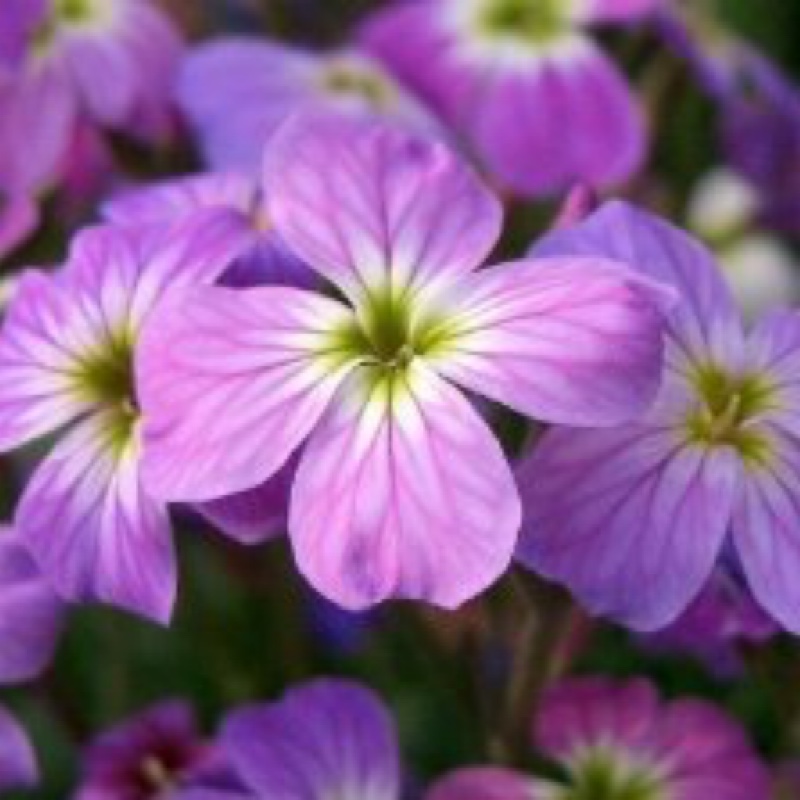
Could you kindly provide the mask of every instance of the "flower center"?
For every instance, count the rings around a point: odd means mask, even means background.
[[[482,27],[492,35],[514,38],[537,44],[547,43],[559,38],[572,29],[569,8],[571,0],[491,0],[486,7],[482,20]]]
[[[330,60],[322,78],[322,87],[325,93],[337,96],[348,97],[364,100],[369,106],[380,109],[388,107],[395,98],[395,92],[391,84],[368,63],[356,58],[339,56]]]
[[[103,24],[114,15],[113,0],[55,0],[47,16],[41,22],[33,34],[32,45],[34,52],[40,55],[48,54],[62,30],[66,28],[87,28]]]
[[[699,407],[688,417],[687,424],[690,440],[712,446],[719,445],[733,446],[745,460],[761,463],[767,455],[767,442],[752,424],[756,417],[774,406],[774,389],[769,382],[757,375],[733,376],[715,367],[707,367],[697,371],[692,379],[700,400]]]
[[[648,771],[645,765],[638,765],[604,751],[591,752],[580,759],[572,774],[572,786],[559,796],[559,800],[664,800],[663,781],[658,775]]]

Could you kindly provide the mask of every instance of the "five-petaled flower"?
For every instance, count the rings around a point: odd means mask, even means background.
[[[475,272],[496,241],[502,217],[498,202],[445,146],[365,119],[310,112],[294,118],[274,138],[267,158],[268,214],[284,242],[335,287],[331,296],[290,288],[200,289],[161,306],[146,329],[136,367],[144,418],[144,471],[150,490],[167,500],[200,502],[252,488],[270,479],[305,442],[292,491],[289,532],[300,569],[328,597],[351,609],[364,607],[389,597],[421,598],[452,607],[475,595],[505,570],[515,545],[521,512],[511,470],[495,437],[455,383],[539,419],[578,425],[616,425],[641,413],[654,397],[661,366],[663,290],[604,258],[531,259]]]

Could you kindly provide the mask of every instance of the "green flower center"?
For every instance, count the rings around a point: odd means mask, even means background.
[[[76,28],[86,26],[92,26],[109,17],[113,12],[111,0],[55,0],[49,14],[42,22],[34,33],[31,44],[35,52],[41,55],[47,54],[63,28],[68,27]]]
[[[374,108],[385,108],[389,106],[395,97],[394,89],[385,79],[366,64],[355,60],[344,58],[337,58],[329,63],[322,80],[322,88],[328,94],[361,98]]]
[[[766,379],[757,375],[733,376],[714,366],[708,366],[696,371],[692,379],[701,401],[698,409],[689,416],[687,426],[690,440],[705,445],[724,445],[734,447],[746,461],[759,464],[768,456],[768,446],[766,440],[751,424],[756,417],[775,406],[775,389]]]
[[[94,353],[84,358],[76,370],[75,378],[79,387],[92,402],[106,406],[126,406],[135,407],[135,388],[133,370],[133,342],[127,332],[121,332],[112,336]]]
[[[581,760],[572,773],[572,786],[559,796],[559,800],[664,800],[663,785],[662,781],[658,776],[648,773],[645,767],[623,762],[619,758],[605,752],[592,752]]]
[[[93,15],[96,3],[92,0],[58,0],[55,5],[55,16],[65,21],[73,23],[79,23],[91,19]]]
[[[548,43],[559,38],[572,28],[569,10],[571,0],[492,0],[488,5],[482,18],[482,27],[490,34],[515,38],[536,44]]]

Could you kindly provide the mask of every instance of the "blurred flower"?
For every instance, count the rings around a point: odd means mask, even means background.
[[[207,163],[215,169],[236,168],[256,172],[260,169],[265,144],[277,127],[292,113],[311,107],[328,107],[357,114],[395,119],[411,127],[431,132],[438,131],[437,125],[420,103],[402,89],[371,57],[353,50],[319,54],[256,38],[228,37],[195,47],[184,60],[177,96],[199,140]]]
[[[18,683],[37,677],[50,661],[61,632],[65,607],[42,576],[16,534],[11,528],[0,529],[0,683]]]
[[[745,643],[762,644],[778,632],[778,628],[770,617],[756,604],[748,590],[723,569],[717,569],[698,597],[675,622],[658,633],[647,636],[643,641],[652,650],[690,654],[703,661],[710,670],[720,677],[732,677],[742,673],[740,646]]]
[[[0,261],[26,241],[38,226],[39,218],[39,212],[36,203],[25,194],[0,194]]]
[[[677,800],[769,800],[768,774],[737,722],[709,702],[690,699],[661,702],[653,685],[642,679],[619,684],[603,677],[566,680],[546,692],[536,711],[533,734],[535,749],[564,769],[566,786],[559,782],[535,779],[507,770],[483,768],[462,769],[443,779],[427,794],[427,800],[620,800],[658,800],[665,797]]]
[[[688,214],[688,226],[702,237],[713,247],[723,269],[723,273],[732,291],[746,323],[753,323],[765,313],[777,307],[793,305],[800,299],[800,264],[787,246],[777,235],[759,229],[760,197],[755,187],[744,178],[727,169],[718,169],[709,173],[699,182],[689,201]]]
[[[139,366],[144,414],[144,464],[149,485],[164,498],[197,503],[257,486],[274,474],[306,440],[292,489],[289,530],[300,569],[321,593],[349,609],[360,609],[390,597],[421,598],[449,608],[471,598],[508,567],[519,524],[519,504],[512,474],[498,441],[454,383],[539,418],[585,425],[615,425],[638,414],[652,399],[660,372],[662,291],[601,258],[530,261],[474,272],[496,241],[501,224],[500,204],[444,146],[362,118],[313,113],[296,117],[273,138],[267,160],[268,212],[280,236],[302,259],[338,288],[341,300],[290,288],[204,289],[160,309],[143,339]]]
[[[220,737],[220,747],[246,789],[241,792],[219,793],[201,786],[179,794],[179,800],[304,800],[322,798],[357,800],[399,800],[401,783],[398,745],[393,721],[380,699],[369,690],[356,684],[339,680],[320,680],[292,690],[282,700],[260,706],[251,706],[235,711],[228,717]]]
[[[0,449],[8,450],[70,426],[27,485],[16,512],[15,528],[43,571],[59,593],[71,600],[106,600],[166,622],[169,618],[175,593],[175,567],[166,508],[145,489],[139,477],[139,415],[134,373],[134,356],[142,326],[152,310],[167,295],[217,278],[241,249],[241,225],[236,217],[195,220],[164,230],[100,227],[81,232],[72,246],[67,264],[55,275],[31,270],[20,277],[0,335]]]
[[[164,800],[177,796],[182,785],[201,778],[215,763],[217,756],[211,745],[205,743],[198,732],[191,709],[186,703],[175,700],[156,705],[100,735],[87,751],[84,760],[82,777],[73,796],[75,800]]]
[[[639,630],[654,630],[673,622],[702,590],[726,546],[733,549],[756,601],[786,628],[800,632],[800,526],[800,439],[797,376],[800,365],[800,315],[779,311],[764,317],[746,339],[732,299],[710,254],[688,235],[653,216],[620,202],[607,204],[580,225],[548,236],[532,250],[535,256],[599,256],[614,258],[678,289],[682,299],[668,320],[665,380],[655,404],[639,422],[615,429],[584,431],[566,427],[547,431],[517,474],[527,511],[518,555],[524,564],[568,585],[593,612],[614,617]]]
[[[6,69],[0,69],[0,187],[13,192],[39,192],[60,179],[76,125],[86,121],[147,139],[161,139],[171,131],[172,118],[170,88],[182,46],[177,32],[159,9],[143,0],[13,0],[8,13],[12,34],[6,33],[0,54],[6,56]]]
[[[12,789],[31,788],[38,780],[38,769],[34,752],[26,734],[16,721],[6,709],[0,706],[0,791],[5,792]]]
[[[524,195],[538,195],[559,192],[578,180],[597,187],[618,183],[631,176],[643,161],[646,143],[643,119],[624,77],[592,41],[585,29],[593,24],[624,23],[640,18],[658,4],[658,0],[409,0],[376,12],[363,29],[362,41],[465,136],[488,170],[505,186]]]

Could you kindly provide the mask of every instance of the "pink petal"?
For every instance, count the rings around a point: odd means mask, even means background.
[[[120,442],[120,418],[112,412],[97,412],[75,426],[61,441],[33,475],[17,508],[15,523],[21,537],[42,569],[59,593],[69,600],[109,602],[165,623],[169,620],[175,596],[176,566],[166,508],[147,493],[140,480],[135,441]]]
[[[302,258],[356,301],[369,291],[384,291],[389,284],[401,290],[413,284],[444,280],[470,271],[480,264],[498,238],[502,211],[496,199],[483,187],[473,173],[442,144],[410,135],[388,125],[349,116],[308,113],[296,116],[276,134],[267,153],[265,182],[273,190],[269,199],[270,214],[281,236]]]
[[[588,0],[585,9],[580,10],[579,15],[584,21],[603,23],[607,22],[618,23],[638,20],[657,10],[672,0]]]
[[[446,325],[456,331],[452,345],[446,345],[436,363],[443,374],[475,391],[541,420],[575,425],[614,425],[639,416],[655,398],[662,372],[662,316],[658,306],[666,300],[656,287],[640,281],[635,275],[600,257],[516,262],[477,273]]]
[[[38,781],[38,769],[36,756],[25,732],[19,724],[6,709],[0,706],[0,791],[32,787]]]
[[[299,567],[319,592],[348,609],[361,609],[390,597],[428,600],[444,607],[455,607],[482,591],[507,568],[518,530],[520,509],[510,470],[496,439],[465,398],[417,359],[406,370],[391,377],[364,368],[351,378],[314,434],[302,456],[292,496],[289,530]]]
[[[497,767],[466,767],[453,772],[436,782],[425,794],[425,800],[536,800],[540,797],[545,798],[537,792],[533,780],[517,772]]]
[[[524,564],[567,585],[592,612],[613,617],[638,630],[652,630],[669,624],[689,605],[710,575],[728,531],[740,482],[739,458],[731,448],[710,449],[684,444],[682,431],[653,424],[606,430],[584,431],[566,428],[549,431],[522,465],[518,477],[526,511],[518,556]]]
[[[146,326],[137,358],[137,381],[144,418],[144,469],[149,484],[161,496],[174,500],[201,501],[212,500],[256,487],[278,472],[314,426],[352,365],[324,354],[331,351],[331,336],[352,321],[351,312],[341,303],[288,287],[241,290],[218,288],[199,289],[159,308]]]

